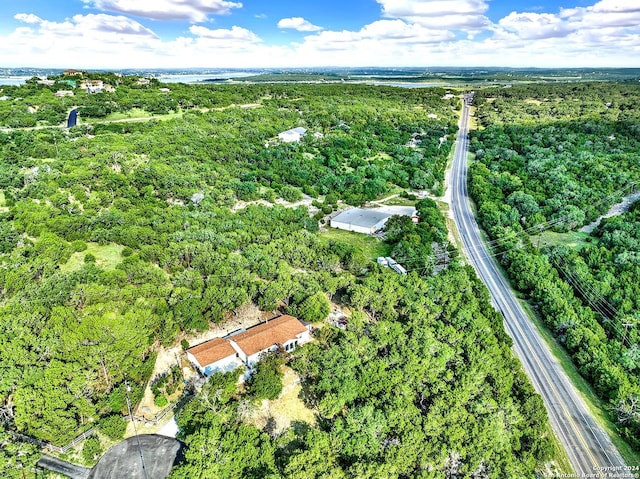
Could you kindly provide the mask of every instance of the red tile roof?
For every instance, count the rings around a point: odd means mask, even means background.
[[[276,344],[280,345],[292,340],[296,339],[297,335],[304,333],[308,329],[296,318],[288,315],[284,315],[254,327],[246,331],[231,337],[230,340],[234,341],[248,357],[254,354],[267,349]]]
[[[231,345],[228,340],[220,338],[216,338],[191,348],[186,351],[191,353],[203,368],[211,364],[230,356],[235,356],[236,352]]]

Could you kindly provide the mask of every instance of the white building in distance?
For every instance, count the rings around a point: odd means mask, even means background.
[[[279,133],[278,137],[282,142],[289,143],[294,142],[298,142],[306,135],[307,131],[304,127],[298,127]]]

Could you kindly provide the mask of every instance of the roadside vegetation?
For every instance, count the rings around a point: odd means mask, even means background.
[[[606,84],[569,84],[556,86],[536,85],[480,90],[474,101],[480,128],[472,134],[471,146],[477,161],[470,167],[470,191],[477,205],[480,223],[491,238],[492,251],[500,260],[516,288],[526,295],[546,325],[568,352],[577,368],[603,402],[619,433],[636,451],[640,451],[640,307],[640,208],[635,204],[628,213],[606,219],[590,234],[575,232],[581,227],[592,222],[625,196],[636,190],[640,176],[640,138],[638,105],[640,90],[636,85]]]

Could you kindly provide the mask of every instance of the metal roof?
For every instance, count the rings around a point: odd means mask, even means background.
[[[331,223],[337,222],[352,225],[370,228],[376,225],[381,221],[382,221],[394,215],[393,214],[375,209],[354,208],[344,211],[332,219]]]

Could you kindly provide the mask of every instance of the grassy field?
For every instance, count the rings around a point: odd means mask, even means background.
[[[154,115],[144,110],[136,108],[134,108],[126,112],[117,112],[109,114],[104,118],[97,121],[102,122],[112,122],[132,120],[141,120],[164,119],[169,119],[181,116],[182,112],[159,115]]]
[[[387,256],[389,253],[388,245],[375,237],[359,233],[341,230],[332,228],[328,228],[327,232],[320,233],[319,237],[327,241],[334,240],[349,244],[353,246],[367,257],[373,260],[380,256]]]
[[[126,112],[115,112],[108,115],[103,119],[106,121],[114,121],[126,119],[137,118],[149,118],[152,116],[150,113],[138,108],[134,108]]]
[[[580,248],[592,239],[588,233],[577,232],[559,233],[551,231],[545,231],[538,235],[530,236],[532,244],[540,247],[547,246],[558,246],[563,245],[572,248]]]
[[[122,259],[121,253],[124,248],[123,246],[115,244],[99,245],[95,243],[89,243],[86,251],[77,252],[72,254],[68,262],[60,267],[61,270],[65,272],[77,270],[81,268],[84,263],[85,255],[89,253],[94,255],[96,259],[96,265],[101,268],[107,270],[114,269],[115,267]]]
[[[404,198],[400,196],[395,196],[397,197],[390,198],[382,202],[381,204],[387,206],[415,206],[416,202],[416,200],[412,200],[407,198]]]

